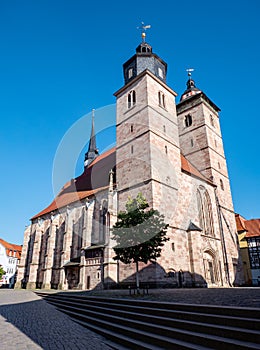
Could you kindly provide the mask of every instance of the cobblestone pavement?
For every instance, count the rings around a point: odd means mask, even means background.
[[[226,306],[243,307],[260,308],[260,288],[258,287],[249,288],[245,287],[241,288],[235,287],[237,288],[208,288],[180,289],[176,288],[172,289],[152,289],[148,290],[149,295],[143,295],[143,291],[141,288],[141,295],[139,296],[131,294],[129,297],[129,290],[112,290],[104,291],[82,292],[87,295],[91,295],[111,297],[124,297],[136,299],[163,301],[177,303],[199,304],[214,305]]]
[[[22,290],[20,291],[10,290],[0,290],[0,346],[2,350],[36,350],[40,349],[53,350],[65,349],[66,350],[86,349],[95,350],[108,350],[112,348],[106,345],[104,338],[96,334],[74,322],[66,315],[56,310],[53,306],[48,304],[32,292]]]

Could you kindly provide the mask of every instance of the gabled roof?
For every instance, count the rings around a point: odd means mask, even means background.
[[[9,256],[13,256],[13,252],[16,251],[16,253],[15,257],[19,259],[20,259],[22,250],[22,245],[18,245],[6,242],[6,241],[0,238],[0,244],[1,244],[5,247],[6,251],[6,254]]]
[[[246,219],[239,214],[235,214],[236,224],[238,233],[239,232],[246,231],[246,229],[245,225]]]
[[[250,220],[246,220],[245,225],[247,230],[246,237],[247,238],[256,237],[260,237],[260,219],[252,219]]]
[[[114,168],[115,164],[115,148],[113,148],[97,157],[84,171],[80,176],[66,183],[60,192],[50,205],[40,212],[34,216],[33,216],[31,220],[42,216],[63,207],[93,195],[103,190],[108,188],[109,182],[109,171]]]
[[[100,155],[84,170],[83,174],[65,184],[60,192],[50,205],[36,215],[32,217],[32,220],[59,209],[93,195],[103,190],[108,189],[109,181],[109,174],[110,170],[115,168],[116,162],[116,149],[115,147]],[[214,185],[212,182],[203,175],[181,154],[181,164],[182,170],[187,174],[195,177]]]
[[[245,232],[245,238],[258,237],[260,237],[260,219],[256,219],[246,220],[245,218],[238,214],[235,214],[237,230],[239,234],[240,233]]]

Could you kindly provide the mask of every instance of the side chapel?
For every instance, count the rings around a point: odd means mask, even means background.
[[[113,261],[115,243],[111,237],[111,229],[117,219],[117,212],[125,210],[125,204],[129,196],[134,197],[141,192],[151,207],[157,209],[165,216],[165,220],[169,225],[167,234],[170,239],[164,245],[161,257],[155,262],[140,266],[140,280],[152,286],[161,286],[204,287],[241,285],[243,281],[235,217],[219,119],[219,109],[211,99],[201,90],[196,87],[190,71],[186,89],[176,105],[175,101],[177,93],[166,84],[167,64],[154,51],[146,41],[144,31],[142,43],[136,48],[136,53],[123,65],[124,85],[114,94],[116,98],[116,147],[102,154],[98,153],[94,128],[94,117],[88,150],[85,156],[84,171],[80,176],[68,182],[50,205],[32,218],[30,226],[25,229],[22,254],[18,272],[16,288],[31,288],[78,289],[110,288],[120,283],[127,285],[134,281],[135,266]]]

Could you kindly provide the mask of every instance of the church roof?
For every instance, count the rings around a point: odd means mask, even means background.
[[[9,256],[14,256],[13,254],[15,250],[16,254],[15,257],[19,259],[20,259],[22,250],[22,245],[18,245],[9,243],[4,240],[0,238],[0,244],[2,244],[6,250],[6,254]]]
[[[103,190],[108,188],[109,182],[109,171],[114,168],[115,164],[115,147],[97,157],[89,166],[85,168],[84,172],[78,177],[67,182],[63,187],[60,192],[50,205],[40,212],[33,217],[32,220],[39,217],[52,212],[58,209],[66,206],[70,204],[91,196]]]
[[[190,175],[198,178],[211,184],[212,185],[214,185],[213,182],[200,173],[200,171],[187,160],[184,155],[181,154],[181,167],[184,172]]]
[[[116,149],[115,147],[100,155],[84,170],[83,174],[76,178],[71,180],[64,185],[60,192],[50,205],[34,216],[30,219],[33,220],[44,215],[71,204],[91,196],[103,190],[108,189],[109,185],[109,174],[110,170],[115,168],[116,162]],[[196,177],[213,185],[213,183],[203,175],[181,154],[181,163],[182,171],[189,175]]]

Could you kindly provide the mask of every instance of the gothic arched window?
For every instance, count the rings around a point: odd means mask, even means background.
[[[136,92],[133,90],[131,90],[128,95],[128,108],[129,108],[133,107],[136,103]]]
[[[158,94],[159,106],[166,108],[165,107],[165,96],[163,92],[159,91]]]
[[[107,232],[108,228],[108,220],[107,215],[108,209],[107,205],[108,205],[106,200],[103,200],[101,205],[100,208],[100,234],[99,239],[100,243],[105,243],[106,241]]]
[[[201,228],[204,234],[214,236],[212,208],[210,197],[206,189],[203,186],[199,186],[201,187],[197,190],[197,196],[198,212],[200,228]]]
[[[192,125],[192,116],[189,114],[185,116],[184,121],[185,127],[188,127]]]

